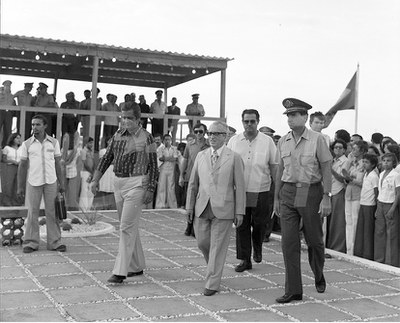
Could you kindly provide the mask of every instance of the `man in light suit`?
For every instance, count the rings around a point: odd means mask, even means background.
[[[186,208],[189,222],[194,221],[194,227],[199,248],[202,252],[207,263],[206,281],[204,295],[209,296],[213,295],[218,291],[229,244],[232,222],[238,227],[242,224],[245,211],[245,202],[246,198],[244,176],[244,165],[240,156],[228,148],[224,144],[227,134],[228,127],[225,123],[218,121],[210,125],[208,134],[211,147],[198,153],[191,174],[188,187]]]

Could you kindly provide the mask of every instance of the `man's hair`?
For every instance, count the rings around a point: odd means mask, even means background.
[[[315,112],[311,114],[310,115],[310,125],[313,122],[314,118],[317,118],[324,121],[325,123],[326,118],[324,114],[322,112],[318,111],[316,112]]]
[[[379,133],[373,133],[371,137],[371,141],[374,143],[380,144],[381,143],[383,138],[383,134]]]
[[[256,116],[257,121],[261,120],[260,119],[260,116],[258,111],[255,109],[245,109],[244,111],[243,109],[242,116],[242,121],[243,119],[245,114],[255,114]]]
[[[334,146],[338,143],[343,145],[344,150],[347,150],[347,144],[344,140],[340,139],[337,139],[332,143],[331,148],[332,150]]]
[[[341,139],[347,143],[351,142],[350,141],[350,137],[351,139],[349,132],[348,133],[345,129],[341,129],[336,131],[336,137],[339,139]]]
[[[370,149],[374,150],[375,154],[378,156],[380,156],[380,154],[379,150],[376,146],[372,145],[369,145],[368,149]]]
[[[134,117],[138,120],[139,120],[141,116],[141,112],[140,107],[137,103],[130,101],[128,102],[126,102],[122,107],[121,111],[133,111]]]
[[[154,138],[158,137],[162,138],[163,136],[159,133],[155,133],[153,137]]]
[[[6,145],[8,146],[12,146],[13,145],[13,141],[14,141],[16,137],[20,136],[21,135],[17,132],[15,133],[10,134],[10,136],[8,137]]]
[[[395,168],[397,166],[398,160],[395,154],[390,152],[391,153],[386,153],[381,156],[381,158],[382,162],[384,158],[391,158],[393,162],[393,168]]]
[[[396,155],[398,162],[400,159],[400,146],[396,144],[390,144],[386,147],[390,153],[394,153]]]
[[[197,129],[201,127],[203,127],[204,131],[207,132],[207,127],[206,125],[201,123],[198,123],[193,126],[193,130]]]
[[[366,153],[368,150],[368,143],[366,141],[362,140],[356,142],[352,145],[357,145],[363,153]]]
[[[164,134],[162,140],[163,138],[163,142],[167,137],[171,138],[173,137],[169,134]]]
[[[218,121],[213,122],[212,125],[217,126],[219,128],[220,128],[224,129],[224,133],[227,134],[228,130],[228,126],[225,122],[217,120]]]
[[[363,159],[365,159],[369,161],[373,166],[374,169],[376,167],[378,163],[378,159],[376,155],[366,153],[366,154],[363,155]]]
[[[363,137],[361,135],[357,134],[354,134],[350,137],[359,137],[360,140],[363,140]]]
[[[84,93],[91,93],[91,91],[89,90],[85,90]]]
[[[43,124],[46,125],[48,124],[47,118],[43,115],[39,114],[37,114],[33,116],[32,119],[32,120],[34,119],[38,119],[42,120]]]

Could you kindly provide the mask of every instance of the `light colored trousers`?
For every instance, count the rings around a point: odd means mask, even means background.
[[[347,254],[352,255],[354,254],[354,244],[357,225],[358,216],[360,207],[360,200],[347,200],[346,198],[345,203],[345,209],[346,231],[346,242]]]
[[[156,203],[155,207],[158,209],[163,208],[177,208],[177,204],[175,190],[175,170],[173,169],[170,170],[161,168],[159,177],[157,193]]]
[[[87,180],[91,174],[87,171],[81,171],[81,189],[79,201],[79,208],[83,210],[84,211],[88,211],[91,209],[93,202],[94,196],[90,189],[90,183],[87,182]]]
[[[33,186],[27,183],[26,202],[27,200],[28,213],[24,238],[24,245],[35,249],[39,248],[40,233],[38,220],[41,200],[44,195],[47,235],[47,250],[53,250],[61,245],[61,232],[58,219],[56,219],[55,212],[55,199],[57,195],[57,182],[51,184],[46,184],[39,186]]]
[[[120,233],[119,248],[113,271],[113,275],[127,276],[127,272],[137,272],[145,269],[145,260],[140,238],[139,233],[139,223],[142,212],[144,193],[148,185],[148,175],[123,178],[116,177],[114,182],[115,188],[114,194],[118,213],[120,221]]]
[[[209,203],[200,217],[195,216],[194,221],[194,228],[197,242],[199,248],[203,254],[207,264],[207,268],[205,282],[205,288],[213,290],[218,290],[220,285],[224,266],[229,245],[233,219],[219,219],[215,217]]]

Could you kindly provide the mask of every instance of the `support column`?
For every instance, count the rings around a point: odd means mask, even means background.
[[[98,77],[99,59],[96,55],[93,58],[92,80],[92,93],[90,110],[92,114],[90,115],[89,128],[89,137],[95,138],[95,127],[96,117],[94,113],[96,112],[97,102],[97,83]]]
[[[226,69],[222,69],[224,70],[221,70],[221,79],[220,98],[220,118],[225,118],[226,114],[225,110],[225,106],[226,88]]]

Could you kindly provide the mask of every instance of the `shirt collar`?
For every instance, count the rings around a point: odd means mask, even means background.
[[[34,137],[36,136],[32,135],[30,139],[30,143],[31,145],[34,141],[38,141],[39,143],[39,140]],[[48,141],[52,142],[52,137],[50,137],[46,132],[46,135],[43,141],[49,140]]]
[[[120,130],[120,134],[123,135],[127,134],[132,135],[138,137],[140,132],[142,128],[141,125],[140,125],[138,129],[134,132],[130,132],[129,130],[125,128],[121,128]]]
[[[216,150],[218,157],[220,157],[224,148],[225,145],[223,145],[218,149]],[[213,154],[215,150],[211,147],[211,154]]]

